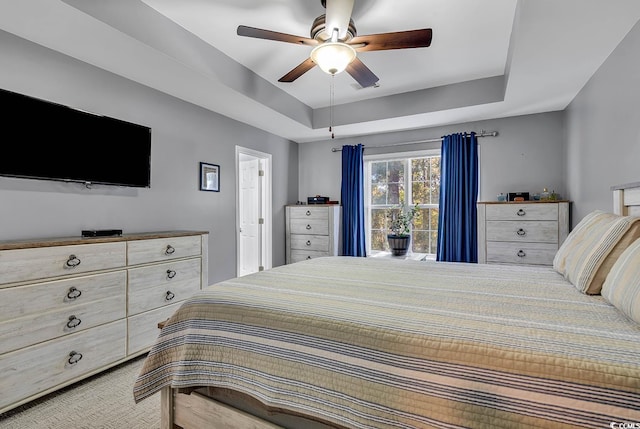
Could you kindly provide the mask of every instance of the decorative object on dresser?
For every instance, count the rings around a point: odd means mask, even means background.
[[[323,256],[338,256],[339,233],[340,206],[332,205],[312,204],[314,206],[294,205],[286,206],[286,264]]]
[[[170,231],[117,236],[85,238],[75,237],[21,241],[0,242],[0,270],[3,274],[0,284],[0,371],[3,375],[0,408],[1,413],[147,352],[159,333],[157,322],[167,318],[179,307],[180,303],[207,284],[208,233],[199,231]]]
[[[530,200],[529,192],[509,192],[508,195],[508,201],[513,201],[517,202],[528,201]]]
[[[523,264],[528,265],[552,265],[555,254],[569,233],[569,218],[570,201],[553,201],[503,202],[478,202],[478,263],[485,263]]]
[[[318,195],[315,195],[317,196],[307,198],[307,203],[311,205],[312,204],[328,204],[329,202],[329,197],[322,196]]]

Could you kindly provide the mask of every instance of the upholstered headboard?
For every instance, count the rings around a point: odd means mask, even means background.
[[[610,187],[613,192],[613,211],[615,214],[624,215],[640,216],[640,182],[639,182]]]

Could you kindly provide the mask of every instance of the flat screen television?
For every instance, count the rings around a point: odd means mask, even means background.
[[[150,187],[151,157],[151,128],[112,118],[93,114],[51,102],[0,89],[0,108],[3,113],[0,122],[0,139],[2,143],[2,153],[0,157],[0,176],[122,186],[146,188]]]

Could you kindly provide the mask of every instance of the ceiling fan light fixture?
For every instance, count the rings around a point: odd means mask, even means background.
[[[339,42],[327,41],[315,47],[310,54],[311,59],[327,74],[334,75],[344,71],[347,67],[356,57],[356,52],[354,48],[345,43]]]

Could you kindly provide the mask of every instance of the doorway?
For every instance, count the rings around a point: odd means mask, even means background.
[[[237,276],[242,276],[267,269],[272,268],[272,212],[271,189],[271,154],[236,146],[236,213],[237,235],[236,240],[237,246]]]

